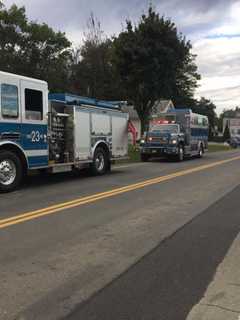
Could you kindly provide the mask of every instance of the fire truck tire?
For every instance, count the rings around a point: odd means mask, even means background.
[[[148,162],[149,159],[149,155],[147,154],[141,154],[141,161],[144,162]]]
[[[197,157],[200,158],[202,158],[204,153],[203,145],[201,144],[199,148],[198,155]]]
[[[93,174],[96,175],[102,175],[106,173],[110,168],[109,164],[110,160],[108,158],[107,154],[103,148],[99,147],[95,150],[93,161],[93,162],[91,165],[91,169]]]
[[[182,161],[184,160],[184,149],[183,145],[180,144],[178,148],[177,161],[181,162]]]
[[[23,166],[20,159],[14,152],[9,151],[5,150],[7,151],[0,151],[0,192],[10,192],[16,189],[20,184],[23,178],[24,172]]]

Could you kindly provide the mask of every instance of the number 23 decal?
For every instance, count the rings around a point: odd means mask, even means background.
[[[31,136],[31,141],[35,143],[35,142],[39,142],[41,138],[40,132],[38,131],[32,131]]]

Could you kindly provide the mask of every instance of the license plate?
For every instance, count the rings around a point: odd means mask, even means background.
[[[152,153],[157,153],[157,150],[152,150]]]

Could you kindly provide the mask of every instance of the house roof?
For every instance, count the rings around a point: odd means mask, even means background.
[[[154,105],[152,112],[152,115],[156,114],[161,113],[167,112],[175,108],[174,107],[172,100],[158,100]],[[125,105],[121,107],[123,111],[129,113],[129,119],[132,120],[139,120],[139,118],[138,114],[133,105]]]
[[[164,113],[169,111],[173,109],[174,109],[174,105],[172,101],[170,100],[160,100],[156,101],[156,102],[153,107],[152,114]]]

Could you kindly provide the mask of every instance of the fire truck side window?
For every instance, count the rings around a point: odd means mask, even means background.
[[[19,112],[19,106],[18,91],[18,87],[14,85],[4,84],[2,84],[1,87],[1,108],[2,116],[8,118],[18,118]]]
[[[39,121],[43,119],[43,95],[41,91],[30,89],[25,89],[25,107],[26,119],[31,120],[37,120]]]

